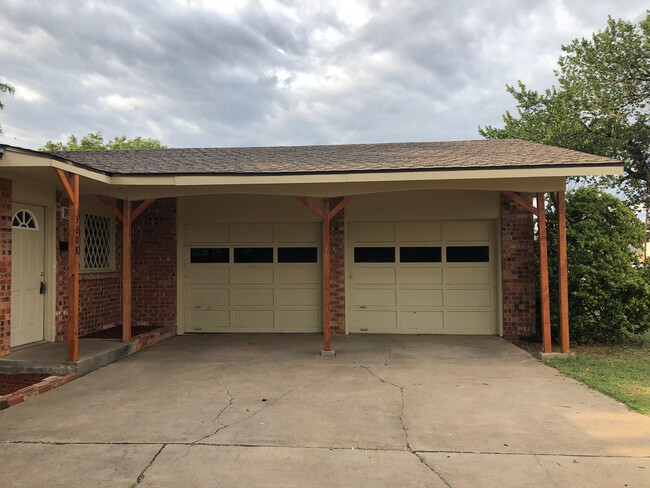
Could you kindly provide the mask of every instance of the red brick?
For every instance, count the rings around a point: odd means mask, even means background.
[[[10,353],[11,331],[11,278],[12,256],[12,184],[11,180],[4,179],[0,179],[0,289],[0,301],[2,304],[0,307],[0,357]]]
[[[503,335],[506,340],[512,341],[516,340],[521,336],[529,336],[535,332],[535,291],[534,230],[532,214],[507,198],[502,196],[501,209],[501,224],[503,315]]]

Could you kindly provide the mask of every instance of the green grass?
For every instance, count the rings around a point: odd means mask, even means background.
[[[601,346],[579,346],[574,348],[575,356],[565,359],[548,359],[545,363],[556,368],[562,373],[584,383],[588,386],[626,404],[630,408],[650,416],[650,332],[644,336],[624,344]]]

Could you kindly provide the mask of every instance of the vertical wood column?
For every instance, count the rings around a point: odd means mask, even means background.
[[[69,180],[72,196],[69,209],[68,232],[68,341],[68,362],[77,362],[79,357],[78,346],[79,314],[78,306],[79,302],[79,267],[80,245],[79,199],[79,175],[71,174]]]
[[[568,299],[568,280],[567,257],[566,234],[566,203],[564,190],[557,192],[557,205],[556,205],[558,229],[558,256],[559,288],[560,316],[560,331],[561,353],[565,354],[569,354],[569,322]]]
[[[323,221],[322,219],[323,227],[322,233],[323,237],[323,323],[324,345],[324,351],[331,351],[331,334],[330,311],[330,296],[331,292],[330,287],[330,202],[329,198],[323,198]]]
[[[550,316],[549,284],[548,269],[547,239],[546,228],[545,201],[544,193],[537,193],[537,211],[538,215],[540,262],[540,279],[541,301],[542,332],[544,353],[552,353],[551,339]]]
[[[132,297],[132,281],[131,258],[131,228],[132,224],[131,211],[131,201],[125,199],[123,202],[123,221],[123,284],[122,302],[123,314],[123,342],[131,342],[131,319]]]

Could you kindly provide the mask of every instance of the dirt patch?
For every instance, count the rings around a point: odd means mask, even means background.
[[[123,332],[122,330],[122,326],[118,326],[110,328],[99,331],[83,336],[83,338],[113,339],[117,339],[121,340]],[[154,326],[132,326],[132,337],[134,337],[160,329],[162,327]]]
[[[0,374],[0,395],[6,395],[31,385],[35,384],[52,375],[53,374]]]

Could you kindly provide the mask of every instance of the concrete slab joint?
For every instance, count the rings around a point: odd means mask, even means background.
[[[7,487],[32,486],[88,486],[87,473],[93,471],[97,486],[131,486],[146,487],[199,486],[368,487],[383,486],[418,487],[483,486],[488,487],[553,486],[646,486],[650,467],[650,419],[564,376],[501,338],[470,336],[369,336],[333,337],[333,346],[340,354],[332,361],[319,360],[320,335],[280,335],[231,334],[216,336],[180,336],[24,404],[0,413],[0,478]],[[124,411],[138,410],[148,415],[123,415]]]

